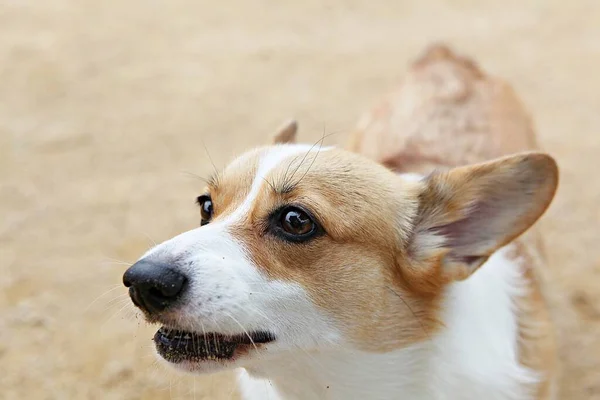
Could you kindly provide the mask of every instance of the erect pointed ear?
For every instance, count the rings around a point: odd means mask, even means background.
[[[418,269],[436,270],[435,274],[444,282],[464,279],[468,277],[491,256],[494,251],[507,244],[528,229],[546,210],[554,196],[558,182],[558,170],[555,160],[548,155],[540,153],[524,153],[481,164],[455,168],[446,172],[434,173],[424,180],[419,196],[419,207],[407,251],[410,262],[409,274],[419,275]]]
[[[280,126],[273,138],[272,141],[273,144],[291,144],[296,142],[296,138],[298,127],[298,123],[294,120],[289,120]]]

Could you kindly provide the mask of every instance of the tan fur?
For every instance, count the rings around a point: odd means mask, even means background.
[[[446,283],[467,278],[495,252],[528,229],[545,211],[553,198],[557,183],[557,169],[553,159],[541,153],[526,153],[476,165],[456,168],[444,173],[434,173],[425,180],[425,189],[420,192],[418,216],[409,248],[410,256],[403,270],[406,278],[422,291],[437,292]],[[434,276],[430,269],[438,271]]]
[[[335,324],[355,347],[366,351],[387,352],[427,339],[440,328],[441,302],[447,283],[468,278],[498,249],[516,239],[515,261],[521,265],[530,290],[528,296],[518,299],[519,345],[521,362],[547,376],[539,388],[538,399],[550,399],[556,371],[554,342],[537,272],[541,265],[534,245],[519,237],[544,213],[555,193],[558,177],[556,164],[550,156],[534,151],[535,142],[529,122],[508,85],[487,77],[470,61],[455,56],[446,48],[436,46],[416,62],[398,91],[365,119],[351,141],[350,148],[361,155],[342,150],[313,148],[306,153],[291,155],[277,163],[258,183],[258,191],[228,230],[243,246],[255,265],[271,278],[301,285],[313,301]],[[212,196],[215,221],[228,216],[241,205],[249,194],[263,158],[296,140],[297,124],[291,121],[280,129],[272,141],[279,146],[259,148],[236,160],[210,182],[206,192]],[[323,233],[306,242],[291,243],[279,237],[273,228],[280,208],[289,205],[302,206],[322,226]],[[429,172],[427,179],[416,181],[399,176],[391,170]],[[364,155],[381,162],[371,162]]]
[[[558,398],[556,393],[559,370],[559,363],[556,352],[556,342],[554,328],[551,316],[544,297],[544,284],[542,270],[546,262],[543,249],[543,243],[538,232],[534,229],[528,232],[515,242],[516,246],[512,257],[520,262],[523,267],[523,272],[529,284],[530,295],[522,299],[519,303],[519,331],[521,339],[520,348],[520,359],[523,364],[538,371],[541,371],[547,375],[547,379],[542,382],[537,393],[539,399],[551,399]]]
[[[549,157],[534,153],[506,158],[474,166],[458,168],[432,176],[426,182],[413,182],[403,179],[381,165],[345,151],[316,149],[283,160],[260,181],[260,189],[247,211],[231,229],[231,233],[243,244],[256,265],[270,278],[298,283],[305,288],[314,302],[330,316],[357,347],[369,351],[390,351],[427,338],[438,328],[439,305],[445,284],[469,276],[478,266],[463,260],[472,256],[485,260],[493,252],[532,224],[547,207],[555,188],[555,174]],[[255,172],[260,160],[269,149],[257,149],[231,165],[220,175],[217,185],[211,189],[216,220],[229,214],[248,193],[251,182],[248,171]],[[305,243],[289,243],[274,234],[271,228],[273,215],[281,206],[302,205],[320,223],[325,233]],[[459,238],[432,229],[444,229],[455,223],[469,222],[474,214],[468,210],[480,201],[494,212],[477,231],[488,241],[473,241],[481,247],[460,246],[463,234],[458,228]]]
[[[280,144],[293,143],[296,141],[296,137],[298,128],[298,123],[294,120],[290,120],[283,124],[278,130],[273,139],[273,144]]]
[[[243,201],[250,191],[251,185],[258,168],[258,161],[264,149],[260,148],[248,153],[247,157],[237,160],[233,165],[211,178],[205,192],[212,196],[215,218],[220,217],[225,217],[234,211]]]
[[[434,45],[417,60],[397,89],[380,104],[362,118],[348,145],[349,149],[378,161],[397,171],[429,173],[433,168],[448,167],[480,162],[508,154],[537,149],[536,141],[531,122],[521,103],[507,83],[488,76],[472,61],[456,55],[444,45]],[[537,399],[553,399],[558,371],[553,327],[545,301],[539,271],[543,266],[539,240],[532,240],[538,233],[531,231],[515,241],[517,250],[512,256],[520,261],[530,291],[529,295],[519,300],[520,358],[523,364],[546,376],[538,391]],[[553,168],[554,184],[542,185],[548,201],[522,220],[499,246],[516,237],[543,213],[553,195],[556,184],[556,166],[551,163],[542,163],[539,168]],[[430,256],[438,261],[445,253],[438,251]],[[420,279],[421,285],[429,280]],[[452,205],[448,210],[457,209]]]
[[[299,283],[306,288],[314,302],[339,322],[347,336],[360,348],[371,351],[387,351],[419,341],[429,336],[437,326],[438,300],[436,296],[425,297],[407,289],[396,266],[396,256],[401,249],[401,244],[407,242],[410,229],[410,220],[415,216],[418,185],[398,180],[396,176],[383,167],[346,152],[332,150],[300,157],[291,157],[269,174],[249,214],[231,231],[248,249],[255,263],[270,277]],[[287,244],[267,233],[264,225],[270,213],[281,205],[299,203],[314,214],[328,234],[304,244]],[[248,184],[234,181],[244,172],[245,164],[237,164],[223,171],[222,179],[239,188]],[[222,204],[215,208],[215,220],[222,217],[218,210],[231,210],[234,205]],[[229,199],[217,191],[212,195],[215,202]],[[376,191],[363,184],[370,181],[381,182]],[[289,191],[280,190],[290,180],[297,184]],[[390,221],[389,215],[398,215],[397,221]],[[256,160],[248,162],[255,164],[261,153],[256,151]]]

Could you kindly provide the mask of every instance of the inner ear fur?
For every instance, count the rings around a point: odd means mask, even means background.
[[[408,264],[406,274],[418,280],[427,276],[433,286],[469,277],[498,249],[506,245],[531,227],[543,214],[553,199],[558,183],[558,168],[553,158],[547,154],[531,152],[514,155],[484,163],[456,168],[443,172],[435,172],[423,180],[418,197],[418,209],[407,250]]]

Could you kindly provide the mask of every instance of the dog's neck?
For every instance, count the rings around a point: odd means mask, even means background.
[[[242,377],[242,386],[246,386],[245,399],[365,399],[413,398],[418,399],[444,399],[448,398],[473,399],[490,398],[490,388],[497,388],[497,399],[522,399],[539,379],[531,371],[518,364],[518,317],[514,300],[525,294],[526,288],[518,260],[508,257],[509,249],[498,250],[469,280],[453,284],[447,289],[442,317],[444,329],[433,335],[426,341],[407,348],[384,354],[376,354],[353,351],[303,352],[291,353],[277,361],[266,362],[247,372],[250,376]],[[263,393],[256,398],[257,391]]]
[[[265,379],[257,384],[266,386],[258,389],[263,392],[257,397],[257,387],[250,390],[252,397],[243,397],[253,400],[258,398],[275,400],[308,399],[385,399],[389,399],[392,394],[411,394],[420,393],[421,388],[417,389],[419,382],[414,378],[418,371],[425,372],[428,349],[424,346],[416,346],[412,348],[385,354],[375,354],[345,351],[335,351],[303,353],[290,353],[289,357],[255,369],[249,369],[248,373],[253,377],[260,377]]]

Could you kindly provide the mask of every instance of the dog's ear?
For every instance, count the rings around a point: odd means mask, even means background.
[[[558,171],[556,163],[552,157],[541,153],[524,153],[481,164],[455,168],[445,172],[437,172],[424,179],[419,194],[419,205],[407,250],[409,262],[408,273],[419,275],[419,270],[435,270],[442,283],[468,278],[494,251],[507,244],[528,229],[544,213],[554,196],[558,182]]]
[[[296,142],[296,138],[298,127],[298,123],[294,120],[290,120],[280,126],[273,138],[272,141],[273,144],[291,144]]]

